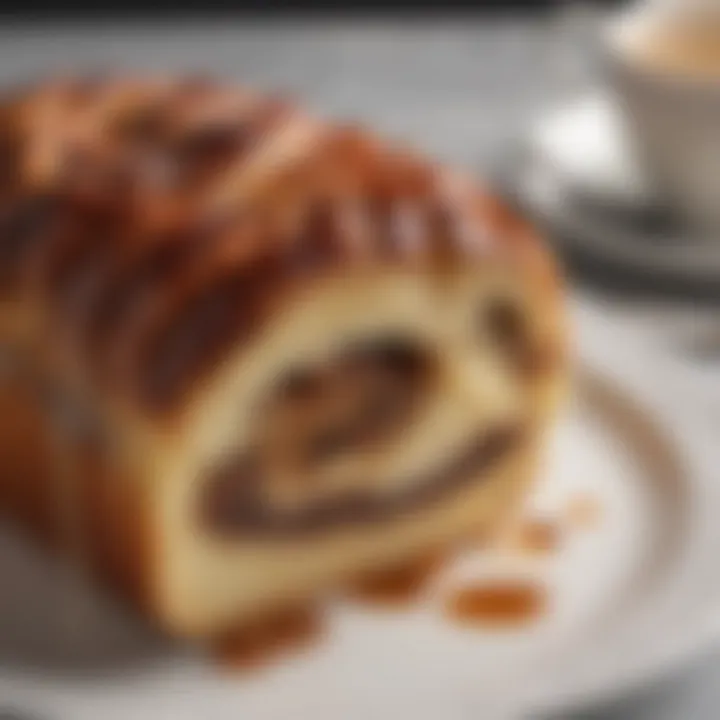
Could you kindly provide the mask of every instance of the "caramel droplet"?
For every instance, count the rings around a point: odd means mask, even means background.
[[[455,622],[476,627],[496,629],[501,628],[507,629],[526,626],[534,621],[544,613],[547,607],[547,595],[544,587],[527,580],[488,580],[460,588],[457,592],[450,596],[446,606],[447,615]]]
[[[559,548],[561,540],[561,530],[558,524],[546,519],[536,518],[531,518],[523,521],[509,538],[509,547],[523,554],[532,555],[549,555]]]
[[[261,618],[219,639],[213,646],[213,654],[216,661],[223,668],[233,670],[249,670],[265,666],[282,655],[291,650],[307,646],[319,638],[323,629],[323,624],[320,609],[312,607],[298,607]]]
[[[411,603],[419,597],[432,577],[439,569],[444,559],[444,554],[438,553],[430,554],[404,564],[367,573],[359,577],[352,585],[350,590],[353,597],[366,603],[388,605],[403,605]]]

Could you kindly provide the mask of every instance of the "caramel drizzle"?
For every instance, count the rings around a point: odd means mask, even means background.
[[[22,278],[23,291],[41,296],[52,323],[72,328],[78,355],[89,373],[161,409],[175,407],[202,373],[261,322],[277,285],[342,262],[427,262],[467,255],[469,247],[485,247],[492,237],[468,189],[448,182],[446,174],[404,152],[391,151],[351,127],[332,130],[313,119],[291,111],[286,103],[194,79],[182,83],[162,81],[61,81],[32,90],[2,113],[2,136],[14,137],[21,156],[15,162],[20,181],[11,194],[0,197],[0,248],[3,285]],[[190,348],[185,364],[174,361],[176,347]],[[160,391],[152,385],[165,372],[172,377]],[[205,359],[191,344],[209,346]]]

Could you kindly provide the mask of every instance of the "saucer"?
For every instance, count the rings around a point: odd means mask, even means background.
[[[501,190],[544,227],[561,254],[584,279],[635,292],[720,299],[720,241],[700,237],[688,228],[667,206],[654,197],[635,162],[623,134],[621,121],[610,97],[598,92],[559,109],[542,118],[502,163],[498,179]]]

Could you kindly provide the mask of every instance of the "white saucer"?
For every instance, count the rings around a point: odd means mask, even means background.
[[[520,205],[547,227],[560,250],[572,261],[611,280],[622,278],[625,283],[652,290],[720,298],[720,237],[711,240],[698,237],[673,216],[669,209],[655,199],[634,162],[632,152],[623,135],[622,123],[611,99],[603,93],[596,93],[546,116],[535,126],[501,173],[501,183]]]
[[[703,649],[716,637],[720,583],[717,573],[717,549],[720,545],[720,484],[716,482],[714,459],[702,453],[713,446],[705,418],[693,422],[693,400],[682,393],[657,394],[657,387],[669,387],[662,362],[652,362],[633,350],[633,342],[607,327],[603,315],[580,307],[577,325],[581,350],[576,397],[559,429],[534,504],[552,512],[574,489],[590,492],[603,511],[597,528],[569,534],[557,553],[546,559],[518,559],[516,570],[541,578],[550,588],[551,610],[529,629],[496,633],[457,628],[439,610],[444,590],[460,575],[481,575],[493,567],[493,558],[478,552],[449,569],[421,606],[395,614],[342,603],[333,608],[327,640],[263,674],[228,680],[193,650],[163,644],[90,592],[75,598],[83,612],[74,626],[57,627],[58,610],[72,598],[48,562],[8,534],[0,539],[0,706],[55,720],[126,720],[130,718],[297,720],[357,720],[514,718],[542,711],[568,709],[621,691],[652,678]],[[61,637],[86,650],[73,654],[72,669],[63,663]]]

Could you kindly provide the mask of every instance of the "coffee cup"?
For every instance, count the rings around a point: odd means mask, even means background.
[[[661,202],[666,203],[693,224],[720,240],[720,2],[716,0],[658,0],[638,3],[613,18],[605,29],[605,58],[611,85],[624,122],[631,150],[650,188]]]

